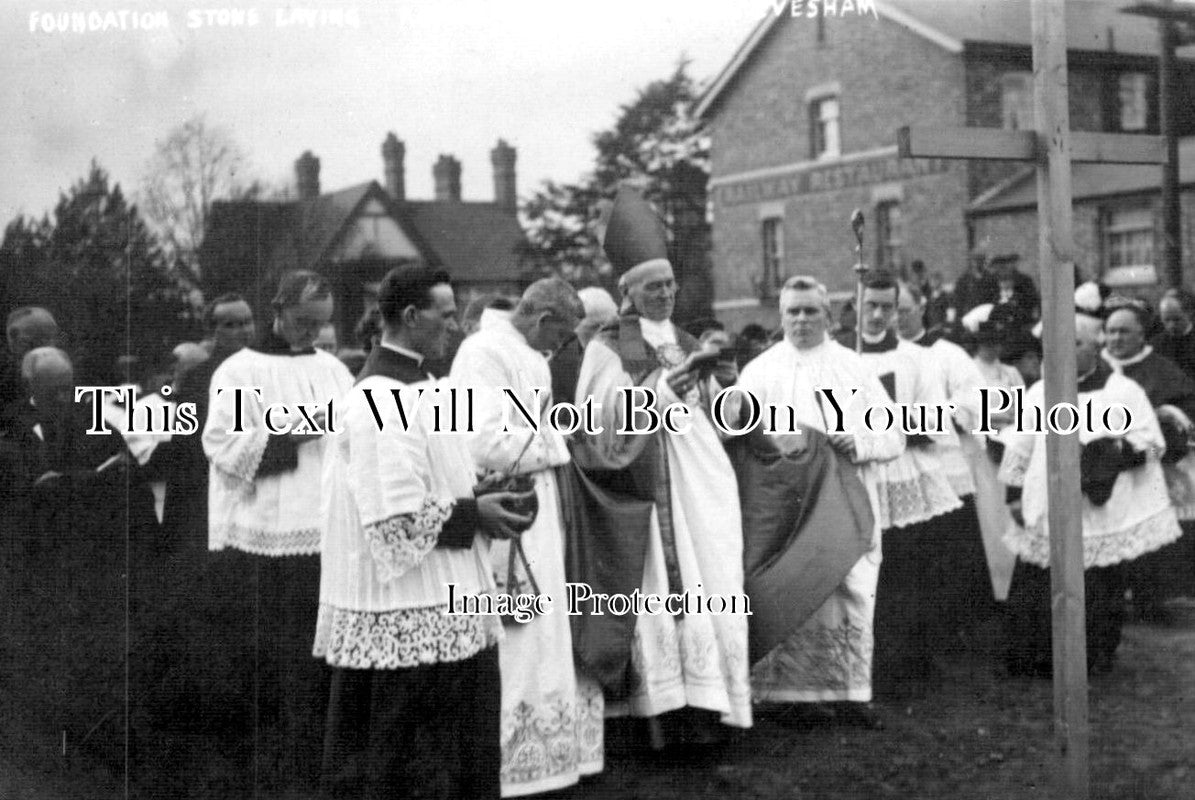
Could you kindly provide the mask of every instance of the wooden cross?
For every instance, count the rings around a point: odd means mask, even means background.
[[[1162,137],[1070,132],[1069,127],[1064,0],[1032,0],[1035,131],[1009,131],[969,128],[949,130],[907,127],[897,132],[900,157],[1019,160],[1036,162],[1044,343],[1048,343],[1043,373],[1046,405],[1077,401],[1074,312],[1071,162],[1157,164],[1167,160]],[[1060,772],[1062,797],[1086,800],[1089,788],[1084,576],[1078,438],[1074,435],[1046,435],[1048,482],[1052,610],[1053,616],[1054,733],[1063,768]]]

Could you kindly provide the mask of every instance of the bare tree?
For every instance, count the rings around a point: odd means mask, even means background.
[[[184,282],[194,287],[201,284],[198,256],[212,202],[219,199],[257,198],[264,190],[259,181],[246,180],[247,156],[226,129],[208,124],[205,115],[199,114],[187,120],[155,144],[155,151],[147,166],[142,188],[141,211],[159,234],[164,248]]]

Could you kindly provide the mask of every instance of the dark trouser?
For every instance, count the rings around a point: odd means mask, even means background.
[[[155,686],[150,717],[159,755],[146,752],[136,765],[134,778],[155,796],[207,796],[252,797],[276,788],[317,786],[330,670],[311,654],[317,617],[320,561],[318,555],[273,558],[226,550],[212,553],[182,572],[172,599],[177,605],[167,618],[179,630],[162,633],[173,641],[172,663]],[[218,786],[199,788],[205,774],[213,773]]]
[[[1168,599],[1180,596],[1195,596],[1195,522],[1181,522],[1183,533],[1180,539],[1157,550],[1143,555],[1126,565],[1128,574],[1127,578],[1133,597],[1134,610],[1139,615],[1149,619],[1161,612],[1162,603]]]
[[[1014,570],[1008,602],[1006,664],[1011,675],[1052,675],[1052,631],[1050,571],[1018,560]],[[1120,564],[1107,567],[1093,567],[1084,571],[1085,595],[1087,664],[1089,669],[1109,667],[1120,641],[1124,615],[1125,569]]]
[[[922,555],[927,573],[925,580],[931,595],[923,598],[928,605],[922,607],[929,620],[931,642],[947,654],[962,649],[965,637],[973,634],[994,605],[994,597],[973,494],[962,497],[963,507],[926,523],[936,532],[932,540],[928,542]]]
[[[411,800],[486,800],[500,798],[500,735],[501,687],[497,647],[491,647],[468,659],[395,670],[333,670],[324,749],[324,789],[329,797],[362,797],[372,800],[407,798]]]
[[[878,579],[874,625],[873,688],[877,696],[901,696],[920,690],[933,674],[932,651],[932,632],[929,616],[941,610],[935,595],[936,586],[931,582],[927,559],[939,534],[934,519],[926,522],[885,530],[882,539],[882,561]]]

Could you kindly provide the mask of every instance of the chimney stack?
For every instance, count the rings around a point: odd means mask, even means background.
[[[517,212],[516,166],[517,151],[500,138],[491,152],[491,160],[493,168],[494,194],[494,202],[500,207],[512,213]]]
[[[433,174],[435,185],[435,200],[441,202],[461,202],[461,164],[453,156],[441,154],[433,167]]]
[[[384,169],[385,188],[394,200],[401,202],[405,200],[405,172],[404,167],[405,147],[403,142],[397,139],[394,133],[390,131],[382,146]]]
[[[312,199],[318,197],[320,193],[320,184],[319,180],[320,162],[310,151],[305,151],[295,163],[296,187],[299,199]]]

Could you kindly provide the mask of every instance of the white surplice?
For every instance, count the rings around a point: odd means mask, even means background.
[[[678,618],[665,614],[639,616],[632,642],[632,664],[639,682],[628,701],[607,705],[607,715],[654,716],[688,706],[720,713],[723,724],[744,728],[752,725],[747,638],[748,617],[741,612],[718,614],[693,612]],[[743,596],[742,529],[736,475],[709,415],[711,394],[717,387],[711,378],[710,384],[690,392],[683,400],[691,411],[691,429],[683,434],[662,433],[669,477],[670,508],[682,589],[694,596],[720,595],[728,599]],[[605,429],[596,435],[577,438],[591,463],[612,467],[623,466],[638,437],[615,432],[623,423],[619,391],[636,385],[617,352],[600,336],[587,345],[578,381],[577,403],[590,397],[601,406],[598,421]],[[644,384],[658,393],[657,411],[682,400],[669,389],[663,377],[664,366],[676,366],[684,359],[673,323],[638,320],[644,339],[656,352],[661,365],[647,376]],[[657,511],[653,510],[641,591],[667,596],[669,583]]]
[[[502,797],[513,797],[559,789],[577,783],[580,776],[600,772],[603,767],[603,696],[597,683],[578,674],[574,666],[570,625],[565,606],[564,531],[554,468],[570,461],[564,438],[547,423],[552,379],[546,358],[530,347],[508,318],[490,316],[478,331],[463,342],[453,362],[452,378],[460,389],[472,389],[476,431],[468,440],[471,452],[479,468],[510,474],[533,475],[539,510],[534,524],[519,537],[540,594],[552,597],[552,610],[523,623],[507,625],[505,642],[499,650],[502,685]],[[506,583],[510,542],[495,541],[491,548],[493,569],[500,588]],[[541,422],[537,435],[501,390],[509,388],[529,412]],[[509,432],[504,432],[504,408],[509,415]]]
[[[1090,401],[1095,431],[1081,424],[1077,433],[1082,446],[1109,435],[1100,422],[1107,416],[1111,428],[1123,427],[1125,408],[1131,416],[1131,424],[1123,437],[1135,450],[1147,453],[1144,465],[1118,473],[1109,499],[1100,507],[1082,497],[1082,526],[1085,568],[1102,567],[1132,560],[1178,539],[1182,533],[1169,497],[1160,459],[1166,445],[1154,411],[1141,385],[1122,375],[1113,372],[1102,386],[1086,390],[1081,380],[1077,400],[1081,411]],[[1011,528],[1005,542],[1020,559],[1043,568],[1050,567],[1046,449],[1044,436],[1061,434],[1024,432],[1009,434],[999,476],[1004,484],[1023,488],[1022,513],[1026,526]],[[1034,409],[1044,409],[1044,381],[1038,381],[1026,392],[1023,405],[1027,421],[1035,417]]]
[[[928,446],[911,446],[894,459],[876,464],[880,523],[883,530],[896,529],[930,520],[962,506],[941,457],[942,445],[958,441],[950,417],[944,417],[943,430],[929,434],[932,443]],[[947,401],[944,382],[939,373],[939,367],[931,350],[906,341],[898,341],[894,347],[878,352],[864,352],[861,359],[883,381],[887,375],[894,385],[895,395],[892,399],[898,404],[910,406],[917,404],[929,407],[944,407]],[[938,420],[930,418],[931,427]],[[902,421],[898,418],[895,424],[899,427]]]
[[[829,388],[844,411],[844,430],[853,434],[859,475],[865,485],[875,520],[872,548],[855,565],[827,601],[793,635],[752,667],[752,683],[756,701],[807,702],[840,701],[870,702],[875,596],[881,558],[877,485],[874,463],[898,457],[904,449],[903,436],[896,430],[872,432],[862,422],[866,408],[890,406],[890,401],[875,375],[854,352],[829,339],[818,346],[800,351],[786,340],[777,343],[744,367],[739,384],[761,403],[793,408],[797,429],[825,432],[836,423],[832,405],[826,399],[819,402],[816,391]],[[782,449],[793,439],[782,435],[775,440]],[[787,411],[777,416],[787,424]],[[847,402],[853,390],[859,391]]]
[[[303,423],[296,406],[304,403],[310,412],[339,398],[351,388],[353,379],[346,367],[332,355],[320,350],[302,354],[278,354],[247,347],[226,359],[213,375],[210,387],[209,413],[203,434],[203,446],[210,462],[209,501],[209,550],[231,548],[268,557],[317,554],[320,546],[320,494],[322,459],[329,435],[283,435],[299,441],[296,469],[266,476],[258,475],[258,469],[272,436],[263,421],[264,410],[275,404],[287,405],[291,416],[274,413],[274,425]],[[234,393],[236,387],[244,388],[239,409]],[[243,430],[236,432],[238,414]],[[251,390],[261,389],[259,398]]]

